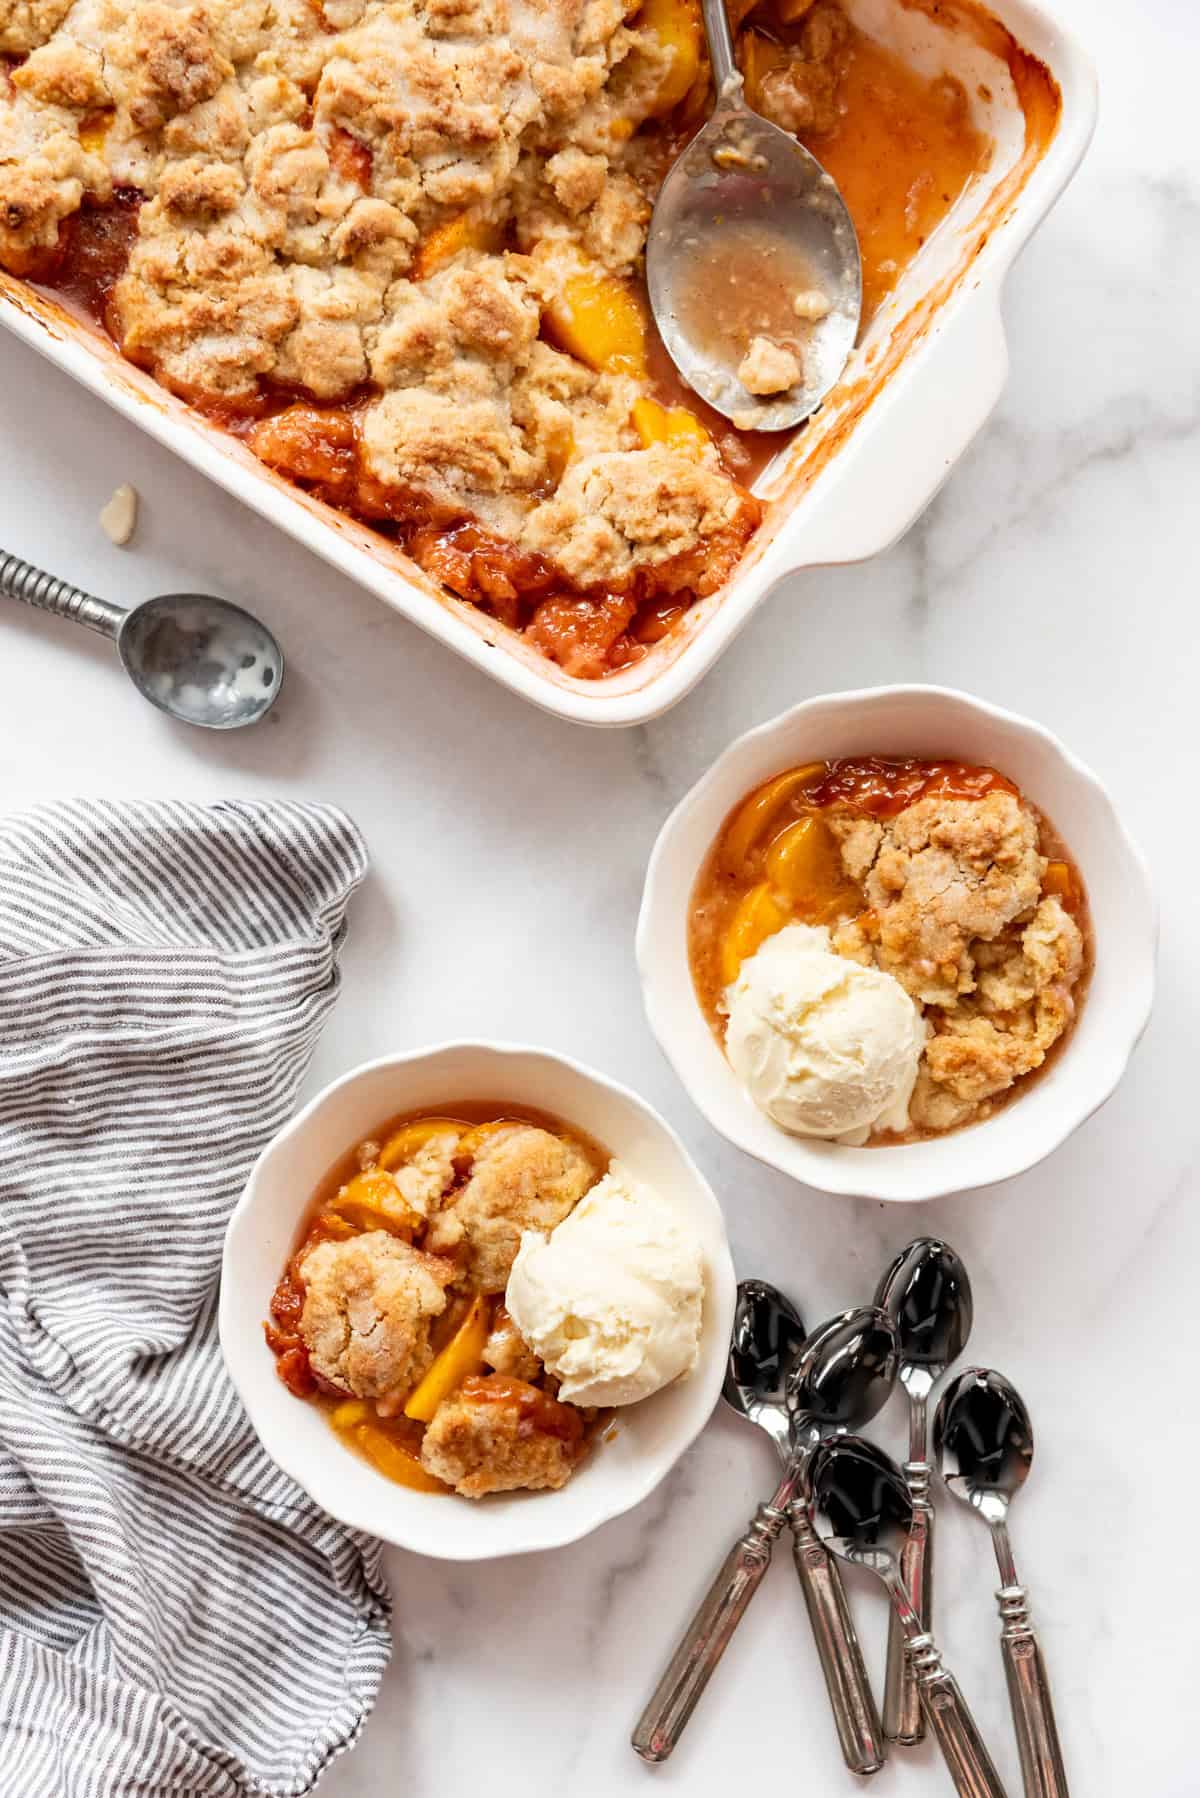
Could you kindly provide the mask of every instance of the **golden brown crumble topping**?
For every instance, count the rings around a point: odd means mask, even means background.
[[[0,157],[0,266],[58,289],[99,318],[127,356],[249,441],[269,465],[392,537],[449,588],[521,630],[572,674],[594,677],[632,662],[732,573],[763,512],[741,483],[759,454],[679,389],[648,323],[641,262],[653,199],[675,149],[705,116],[708,85],[696,0],[40,0],[0,0]],[[849,135],[864,166],[889,170],[889,193],[862,195],[891,269],[916,251],[936,214],[911,202],[930,157],[959,160],[935,185],[944,211],[979,161],[982,143],[939,86],[940,134],[924,132],[929,83],[890,79],[886,54],[851,29],[834,0],[760,0],[739,43],[754,103],[789,128],[826,134],[821,150],[839,158],[847,92],[865,119],[888,121],[892,155],[864,146],[861,120]]]

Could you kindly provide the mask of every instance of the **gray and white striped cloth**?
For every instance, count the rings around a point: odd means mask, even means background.
[[[287,1116],[338,986],[337,957],[347,900],[366,870],[365,848],[353,824],[332,808],[291,803],[88,803],[51,805],[0,823],[0,1793],[3,1798],[243,1798],[307,1793],[333,1755],[356,1738],[390,1653],[389,1604],[376,1548],[332,1522],[264,1457],[224,1371],[216,1336],[216,1288],[224,1223],[259,1149]]]

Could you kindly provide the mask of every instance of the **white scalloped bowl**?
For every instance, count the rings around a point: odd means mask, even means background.
[[[735,1278],[720,1208],[712,1191],[667,1123],[631,1091],[565,1057],[523,1046],[484,1042],[453,1042],[364,1064],[330,1085],[276,1135],[260,1157],[228,1225],[223,1260],[219,1324],[225,1363],[267,1454],[329,1513],[353,1528],[431,1557],[465,1562],[547,1549],[570,1543],[628,1510],[650,1494],[699,1434],[719,1397],[735,1303]],[[563,1118],[622,1160],[680,1211],[702,1246],[706,1283],[700,1362],[692,1375],[639,1404],[620,1409],[614,1437],[599,1442],[575,1476],[558,1492],[494,1495],[480,1502],[407,1490],[389,1481],[339,1441],[321,1410],[294,1398],[278,1379],[262,1330],[272,1292],[297,1238],[311,1196],[342,1155],[391,1114],[445,1106],[455,1100],[531,1106]]]
[[[990,1185],[1025,1171],[1051,1153],[1113,1093],[1148,1020],[1154,994],[1157,918],[1146,868],[1100,780],[1043,727],[959,692],[930,686],[896,686],[815,697],[745,735],[730,746],[666,821],[650,858],[637,934],[637,955],[646,1009],[652,1029],[694,1102],[714,1128],[746,1152],[819,1190],[891,1201],[918,1201]],[[994,765],[1016,782],[1057,828],[1077,863],[1088,890],[1095,940],[1095,966],[1087,995],[1071,1035],[1040,1077],[990,1119],[940,1137],[891,1147],[856,1148],[788,1135],[755,1107],[710,1031],[691,981],[686,938],[689,901],[697,873],[726,817],[739,800],[773,774],[799,762],[869,753],[916,754]]]

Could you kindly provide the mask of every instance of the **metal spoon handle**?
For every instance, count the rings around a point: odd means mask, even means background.
[[[631,1744],[641,1759],[656,1764],[670,1756],[769,1565],[774,1544],[788,1517],[788,1507],[799,1481],[801,1469],[799,1461],[790,1463],[772,1499],[758,1507],[745,1532],[733,1546],[689,1626],[632,1733]]]
[[[701,0],[701,8],[709,52],[718,104],[729,103],[740,97],[741,77],[736,64],[733,37],[725,7],[725,0]],[[731,83],[737,84],[731,92]]]
[[[927,1462],[906,1461],[904,1471],[913,1502],[912,1525],[900,1557],[900,1574],[922,1625],[928,1627],[932,1617],[934,1548],[933,1535],[933,1510],[928,1497],[931,1470]],[[924,1739],[925,1725],[915,1676],[905,1650],[905,1634],[894,1609],[890,1617],[884,1706],[884,1729],[887,1737],[908,1746]]]
[[[1004,1788],[956,1680],[941,1664],[940,1653],[928,1632],[909,1637],[908,1646],[928,1724],[936,1738],[960,1798],[1005,1798]]]
[[[43,572],[15,555],[0,551],[0,594],[76,622],[111,639],[115,639],[126,613],[124,609]]]
[[[863,1776],[880,1770],[886,1758],[886,1744],[839,1568],[817,1535],[804,1506],[798,1503],[791,1508],[794,1558],[846,1765],[853,1772]]]
[[[1003,1623],[1001,1645],[1026,1798],[1068,1798],[1068,1786],[1041,1646],[1030,1622],[1027,1591],[1019,1585],[1004,1587],[996,1594]]]
[[[930,1632],[922,1629],[908,1593],[899,1576],[897,1564],[882,1573],[904,1634],[927,1721],[938,1742],[960,1798],[1006,1798],[1003,1786],[955,1679],[942,1665],[940,1653]]]

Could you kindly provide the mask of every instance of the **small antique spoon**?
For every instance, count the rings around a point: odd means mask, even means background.
[[[928,1461],[927,1405],[931,1393],[948,1366],[962,1353],[972,1327],[973,1307],[970,1283],[963,1263],[953,1249],[937,1238],[921,1237],[901,1252],[882,1276],[875,1302],[889,1312],[897,1327],[900,1351],[899,1381],[910,1401],[910,1455],[903,1468],[913,1502],[913,1526],[902,1553],[900,1572],[922,1625],[931,1624],[934,1562],[933,1511],[929,1498],[931,1468]],[[904,1633],[894,1612],[890,1618],[883,1726],[888,1737],[904,1744],[914,1744],[924,1737],[924,1722],[915,1680],[904,1652]]]
[[[247,611],[223,599],[190,593],[162,594],[128,610],[48,575],[15,556],[0,552],[0,594],[71,620],[115,641],[125,670],[142,695],[161,710],[182,721],[205,728],[227,730],[254,724],[267,712],[278,695],[284,672],[283,654],[271,632]]]
[[[857,338],[862,302],[861,262],[855,228],[836,184],[815,158],[791,135],[763,118],[746,104],[724,0],[701,0],[716,94],[714,113],[674,164],[660,190],[647,240],[646,269],[650,302],[661,338],[684,380],[707,402],[743,429],[778,432],[809,417],[839,377]],[[749,389],[737,373],[751,343],[759,335],[790,350],[799,369],[791,383],[769,393]]]
[[[724,1396],[745,1416],[755,1409],[786,1461],[779,1487],[732,1548],[678,1646],[634,1730],[631,1744],[644,1761],[661,1762],[671,1754],[768,1566],[777,1536],[789,1522],[795,1534],[795,1556],[847,1764],[864,1773],[882,1766],[885,1746],[840,1577],[814,1535],[803,1507],[793,1507],[812,1448],[823,1430],[870,1419],[886,1400],[895,1378],[895,1332],[889,1318],[871,1308],[841,1315],[806,1339],[784,1385],[788,1434],[781,1429],[776,1402],[783,1341],[793,1341],[799,1317],[785,1299],[777,1316],[760,1298],[776,1289],[755,1282],[750,1305],[739,1304]],[[756,1339],[767,1346],[767,1370],[760,1390],[748,1378],[748,1352]]]
[[[1027,1798],[1067,1798],[1068,1788],[1044,1660],[1030,1620],[1027,1591],[1018,1583],[1006,1521],[1011,1500],[1027,1478],[1033,1455],[1033,1431],[1026,1408],[1012,1385],[1000,1373],[970,1368],[952,1383],[938,1404],[934,1422],[934,1443],[942,1478],[953,1494],[979,1513],[989,1525],[1002,1585],[997,1596],[1002,1623],[1001,1647]]]
[[[929,1631],[923,1629],[900,1574],[900,1559],[912,1520],[912,1501],[903,1474],[887,1455],[860,1437],[845,1436],[822,1443],[812,1459],[806,1488],[817,1532],[831,1550],[845,1560],[872,1570],[885,1584],[904,1631],[929,1726],[936,1737],[960,1798],[1005,1798],[1003,1786],[954,1677],[942,1666],[940,1653]]]

